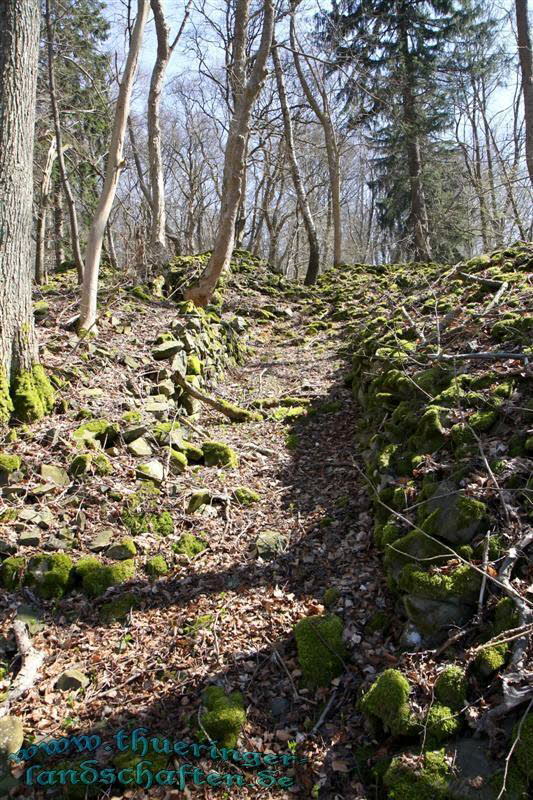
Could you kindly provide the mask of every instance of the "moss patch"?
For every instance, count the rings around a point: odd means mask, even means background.
[[[444,705],[449,707],[453,710],[460,710],[465,707],[466,703],[467,682],[464,670],[457,666],[449,666],[439,673],[434,686],[434,693],[436,698]]]
[[[329,685],[332,679],[341,674],[343,670],[343,661],[346,656],[346,651],[342,640],[343,624],[341,619],[337,615],[316,616],[305,617],[295,625],[294,630],[298,654],[298,660],[306,685],[310,688],[324,687]]]
[[[132,558],[112,565],[108,565],[102,564],[99,560],[94,557],[89,556],[81,559],[76,563],[75,570],[76,577],[80,579],[83,591],[92,597],[97,597],[103,594],[108,588],[119,585],[132,579],[135,573],[135,564]]]
[[[227,748],[235,748],[240,733],[246,721],[246,716],[243,698],[240,692],[233,692],[227,695],[222,688],[215,686],[209,686],[203,693],[203,701],[206,711],[201,717],[202,726],[211,738],[217,742],[219,746]]]
[[[72,560],[68,555],[60,553],[36,555],[29,560],[24,579],[25,585],[29,586],[40,596],[45,599],[56,599],[63,596],[69,586],[73,564]]]
[[[371,719],[379,719],[386,730],[395,735],[405,735],[412,732],[413,722],[408,703],[410,688],[408,681],[402,673],[394,669],[388,669],[381,674],[363,696],[359,703],[360,710]]]
[[[207,441],[202,444],[202,449],[206,466],[223,466],[233,468],[238,466],[239,461],[236,452],[230,447],[223,443],[212,441]]]

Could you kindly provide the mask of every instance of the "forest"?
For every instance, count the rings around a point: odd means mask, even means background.
[[[523,0],[0,0],[0,798],[312,798],[322,800],[528,800],[533,789],[533,61],[531,7]]]

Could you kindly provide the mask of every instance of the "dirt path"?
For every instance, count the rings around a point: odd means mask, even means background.
[[[346,774],[354,765],[353,751],[364,736],[355,706],[358,685],[395,660],[387,640],[364,629],[375,611],[385,607],[381,571],[372,542],[368,495],[358,476],[354,432],[357,416],[350,390],[342,383],[347,366],[338,352],[341,339],[335,330],[306,336],[307,319],[298,313],[252,327],[250,342],[254,349],[246,363],[226,374],[219,384],[217,394],[245,406],[260,398],[300,397],[306,401],[303,415],[278,419],[279,407],[261,422],[226,425],[216,413],[206,409],[190,440],[211,439],[227,443],[240,455],[238,469],[191,468],[167,489],[164,506],[175,518],[174,540],[189,532],[208,541],[208,548],[191,560],[178,556],[168,577],[154,583],[140,577],[126,587],[137,596],[137,605],[124,622],[102,625],[97,607],[80,594],[72,594],[42,614],[46,626],[34,635],[34,645],[46,653],[43,679],[15,709],[39,740],[95,730],[106,741],[120,730],[140,727],[176,739],[197,737],[201,693],[212,682],[244,695],[248,720],[239,745],[243,750],[284,753],[296,751],[309,762],[297,768],[298,796],[309,797],[314,786],[321,785],[320,797],[365,797],[361,786]],[[342,616],[349,656],[346,673],[327,689],[314,694],[302,688],[292,628],[301,617],[324,612],[324,591],[334,589],[327,609]],[[197,488],[226,496],[241,485],[256,490],[261,499],[249,507],[215,502],[205,513],[188,514],[184,500]],[[91,678],[86,691],[67,695],[53,688],[58,675],[75,666]],[[257,538],[272,530],[279,536],[280,551],[269,560],[257,556]],[[167,552],[169,542],[135,538],[140,552],[150,556]],[[153,787],[148,794],[135,789],[134,797],[179,797],[167,789]],[[257,789],[238,788],[223,796],[257,796]],[[261,789],[261,797],[292,797],[292,793]],[[202,788],[201,797],[221,797],[219,789]],[[113,515],[101,506],[96,513]],[[212,762],[204,763],[206,769],[217,768]]]

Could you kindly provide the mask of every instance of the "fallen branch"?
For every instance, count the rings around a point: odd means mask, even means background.
[[[173,379],[187,394],[196,399],[220,412],[234,422],[246,422],[262,420],[262,415],[244,409],[225,401],[217,400],[194,387],[187,381],[185,376],[178,372],[173,373]]]
[[[21,697],[34,685],[39,675],[39,671],[44,659],[44,654],[33,647],[25,623],[20,620],[15,620],[13,627],[17,648],[22,660],[22,664],[19,672],[13,683],[6,700],[0,704],[0,718],[7,715],[9,711],[10,705]]]
[[[427,357],[432,360],[448,361],[473,359],[486,360],[521,360],[526,361],[533,358],[533,354],[519,353],[515,353],[507,351],[487,351],[483,352],[478,352],[458,354],[429,354]]]
[[[501,285],[494,297],[490,302],[486,308],[481,312],[482,315],[486,315],[493,309],[495,305],[497,305],[501,297],[507,289],[510,284],[506,281],[501,284]]]
[[[482,284],[492,288],[498,288],[502,286],[504,282],[492,279],[481,276],[473,275],[469,273],[459,272],[459,275],[468,281]]]

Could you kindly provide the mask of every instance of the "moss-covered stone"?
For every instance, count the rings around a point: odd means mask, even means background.
[[[105,419],[92,419],[84,423],[75,430],[72,435],[76,441],[89,447],[97,443],[105,447],[110,447],[114,445],[120,434],[120,426]]]
[[[425,722],[427,733],[427,743],[429,747],[433,747],[437,746],[447,739],[456,734],[461,729],[461,723],[456,712],[447,706],[438,703],[434,703],[429,710]]]
[[[92,463],[92,453],[84,453],[74,457],[69,466],[69,474],[75,478],[85,474],[90,470]]]
[[[186,471],[188,464],[187,458],[184,453],[177,450],[169,446],[168,450],[169,464],[173,472],[182,473]]]
[[[63,596],[70,584],[73,563],[71,557],[62,553],[54,553],[49,555],[45,554],[35,556],[30,559],[24,577],[24,583],[33,589],[37,594],[45,599],[56,599]]]
[[[81,582],[83,591],[92,597],[97,597],[101,595],[110,587],[120,585],[132,579],[135,573],[135,563],[133,559],[128,559],[112,565],[107,565],[103,564],[95,557],[88,556],[81,559],[76,563],[75,570],[75,575]]]
[[[199,537],[189,533],[185,533],[180,538],[178,542],[172,545],[172,548],[176,553],[185,555],[192,558],[202,552],[207,548],[207,542]]]
[[[250,411],[218,398],[217,402],[223,407],[225,415],[234,422],[245,422],[262,421],[262,415],[256,412]]]
[[[193,463],[199,463],[203,461],[204,456],[203,452],[201,448],[188,441],[183,439],[181,445],[180,449],[184,454],[188,462]]]
[[[387,797],[391,800],[448,800],[448,782],[452,775],[452,768],[444,750],[426,752],[418,756],[409,753],[395,757],[384,774],[383,781],[388,793]]]
[[[243,698],[240,692],[233,692],[227,695],[222,688],[215,686],[210,686],[204,691],[202,699],[206,710],[201,716],[201,724],[212,740],[216,741],[219,747],[235,748],[240,734],[246,722],[246,715]]]
[[[108,623],[124,620],[134,608],[138,607],[139,601],[136,595],[132,593],[127,593],[107,603],[103,604],[100,610],[100,618],[103,622]]]
[[[322,600],[325,607],[329,608],[337,604],[340,598],[341,594],[337,588],[333,587],[329,587],[329,588],[325,590]]]
[[[196,355],[191,355],[187,358],[186,371],[187,375],[194,375],[199,376],[202,374],[203,368],[202,362],[200,360]]]
[[[243,506],[249,506],[260,500],[260,495],[252,489],[245,487],[238,487],[233,491],[232,496],[234,501]]]
[[[13,412],[19,421],[26,422],[33,422],[41,418],[52,410],[55,402],[55,394],[51,384],[42,366],[36,363],[31,370],[18,372],[15,376],[11,392]]]
[[[214,441],[207,441],[202,444],[202,449],[206,466],[222,466],[232,468],[237,467],[239,463],[238,457],[235,451],[226,444]]]
[[[9,591],[13,591],[21,586],[26,563],[24,557],[10,556],[2,562],[0,569],[0,574],[2,586]]]
[[[439,702],[455,711],[463,709],[466,705],[467,682],[465,672],[461,667],[452,665],[447,667],[439,673],[434,686],[434,692],[435,696]]]
[[[93,459],[93,465],[95,473],[100,476],[106,476],[112,474],[114,470],[111,462],[107,456],[103,453],[97,453]]]
[[[3,474],[8,475],[20,469],[21,465],[21,460],[18,456],[5,453],[0,453],[0,476]]]
[[[150,558],[145,565],[145,572],[152,578],[162,577],[170,571],[167,563],[163,556],[157,555]]]
[[[526,777],[528,781],[533,781],[533,761],[532,757],[533,751],[533,713],[529,713],[523,721],[519,731],[519,724],[516,725],[513,731],[513,741],[518,740],[513,754],[516,762],[521,771]]]
[[[380,720],[385,730],[397,736],[406,735],[412,732],[414,723],[408,702],[410,687],[408,681],[402,673],[394,669],[388,669],[381,674],[359,701],[359,709],[371,719],[376,719]]]
[[[333,678],[341,674],[346,653],[342,638],[343,628],[342,620],[338,616],[332,614],[324,616],[312,616],[301,619],[294,628],[299,663],[306,685],[310,688],[315,688],[328,686]]]
[[[475,670],[481,677],[488,678],[504,666],[509,646],[505,643],[499,645],[491,646],[483,648],[477,655],[473,665]]]
[[[445,601],[454,597],[460,597],[466,602],[473,602],[479,594],[481,579],[479,573],[466,565],[462,565],[450,572],[443,573],[435,572],[428,572],[421,569],[417,565],[408,564],[403,569],[398,581],[399,587],[408,593],[421,597]]]
[[[133,558],[137,553],[136,545],[131,537],[124,537],[121,541],[113,545],[107,550],[106,555],[108,558],[119,561],[124,561]]]
[[[496,411],[486,410],[484,411],[477,411],[470,415],[468,423],[473,430],[479,432],[485,432],[491,429],[498,419],[498,414]]]

